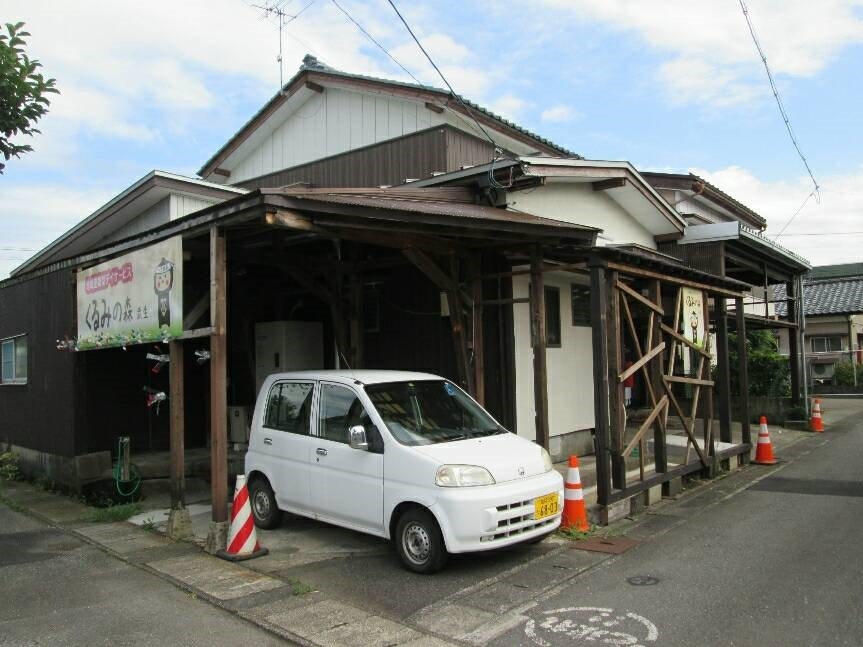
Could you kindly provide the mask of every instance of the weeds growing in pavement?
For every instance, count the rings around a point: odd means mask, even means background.
[[[88,516],[88,520],[92,522],[103,523],[124,521],[133,516],[141,511],[141,506],[136,503],[122,504],[114,505],[102,508],[95,508],[91,510]]]
[[[0,452],[0,481],[11,481],[21,479],[21,474],[19,466],[19,459],[17,455],[9,450],[4,452]]]

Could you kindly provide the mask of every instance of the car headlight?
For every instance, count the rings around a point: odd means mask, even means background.
[[[548,451],[544,448],[540,447],[544,465],[544,471],[547,472],[551,471],[553,468],[553,463],[550,455]]]
[[[480,466],[466,465],[457,465],[444,465],[438,468],[435,477],[435,485],[443,487],[465,487],[491,485],[496,482],[488,470]]]

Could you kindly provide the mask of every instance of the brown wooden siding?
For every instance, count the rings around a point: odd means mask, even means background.
[[[694,269],[724,277],[723,256],[722,242],[713,242],[681,245],[674,242],[667,242],[658,244],[658,251],[672,256],[679,259]]]
[[[437,172],[456,170],[462,166],[484,164],[491,160],[493,149],[489,143],[449,126],[441,126],[370,146],[312,162],[241,182],[237,186],[249,189],[279,187],[301,182],[309,183],[312,187],[371,187],[385,185],[399,185],[410,179],[426,178]]]
[[[73,456],[76,452],[73,429],[76,405],[74,394],[75,354],[70,352],[56,350],[56,339],[67,334],[74,337],[74,285],[71,271],[58,271],[26,281],[16,282],[0,288],[0,339],[23,333],[28,334],[28,379],[26,385],[0,385],[0,443],[11,443],[36,450],[64,456]]]

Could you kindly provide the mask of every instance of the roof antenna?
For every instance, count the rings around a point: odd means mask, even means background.
[[[263,12],[263,17],[268,18],[272,16],[276,17],[278,21],[279,33],[279,52],[276,60],[278,61],[280,78],[279,85],[279,94],[284,95],[283,64],[283,32],[286,25],[296,19],[316,1],[312,0],[299,11],[295,14],[289,14],[285,12],[283,8],[286,0],[275,0],[263,6],[249,3],[251,6],[260,10]],[[285,20],[286,16],[289,19]]]

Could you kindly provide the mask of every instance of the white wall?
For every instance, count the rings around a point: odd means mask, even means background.
[[[315,93],[262,143],[232,170],[230,180],[232,184],[273,172],[405,135],[447,122],[445,117],[426,108],[423,102],[408,101],[383,95],[366,94],[329,87],[321,93]]]
[[[174,220],[217,203],[220,201],[212,198],[203,198],[199,196],[194,196],[182,194],[171,194],[170,219]]]
[[[656,250],[653,234],[602,191],[594,191],[591,183],[549,180],[547,184],[538,188],[510,193],[509,207],[544,217],[598,228],[603,230],[597,241],[598,246],[608,245],[637,244]]]
[[[170,218],[171,207],[170,202],[170,195],[157,202],[153,205],[136,216],[132,220],[121,226],[103,238],[99,244],[121,240],[128,237],[137,235],[168,222]]]
[[[546,349],[549,416],[549,436],[553,437],[594,427],[592,332],[590,327],[572,325],[570,287],[572,283],[585,285],[589,282],[585,276],[562,272],[545,274],[544,285],[560,288],[561,334],[561,347]],[[516,423],[518,435],[535,441],[533,373],[533,357],[530,335],[530,320],[528,303],[513,304],[516,394]],[[521,275],[513,278],[513,297],[518,298],[529,297],[529,276]]]

